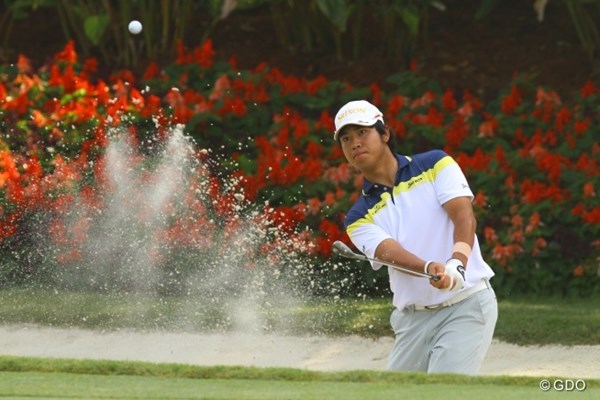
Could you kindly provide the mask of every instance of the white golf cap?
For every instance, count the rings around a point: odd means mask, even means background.
[[[348,125],[373,126],[378,121],[384,122],[383,115],[379,109],[367,101],[363,100],[359,100],[355,101],[351,101],[344,105],[338,112],[335,117],[335,125],[334,140],[338,141],[338,135],[342,128]]]

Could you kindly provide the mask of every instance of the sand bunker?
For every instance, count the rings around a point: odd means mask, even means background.
[[[392,338],[368,339],[356,336],[334,337],[308,336],[304,337],[269,334],[240,333],[206,334],[124,331],[111,331],[103,332],[73,328],[65,329],[34,326],[0,325],[0,355],[66,358],[124,360],[160,363],[180,363],[205,366],[224,365],[232,366],[285,367],[324,371],[365,370],[385,370],[388,351],[393,343]],[[520,346],[494,341],[480,373],[485,375],[557,376],[583,379],[600,378],[600,346]]]

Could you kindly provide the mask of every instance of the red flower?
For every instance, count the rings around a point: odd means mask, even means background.
[[[518,106],[522,103],[522,94],[520,89],[515,85],[511,86],[510,94],[508,95],[502,100],[501,109],[504,114],[513,114]]]
[[[452,122],[448,127],[445,133],[447,148],[446,150],[451,153],[452,153],[454,149],[459,147],[462,142],[469,136],[469,127],[464,118],[459,115],[455,115]]]
[[[486,121],[482,122],[479,127],[479,137],[491,137],[495,136],[495,133],[498,128],[498,122],[493,116],[486,113],[485,115]]]
[[[427,123],[432,126],[437,128],[441,128],[444,124],[444,115],[440,112],[436,108],[432,106],[433,107],[429,107],[427,117]]]
[[[209,100],[213,101],[218,100],[224,98],[226,94],[230,91],[231,87],[231,82],[229,78],[226,74],[221,74],[215,82],[214,86],[209,96]]]
[[[399,95],[394,95],[388,102],[387,106],[386,115],[387,116],[395,116],[405,107],[407,102],[407,98],[403,96]]]
[[[531,252],[532,256],[537,256],[541,251],[543,249],[547,247],[547,242],[544,238],[540,237],[537,237],[535,241]]]
[[[373,83],[369,86],[372,92],[372,100],[373,104],[377,106],[381,105],[382,101],[382,93],[381,89],[377,83]]]
[[[318,76],[317,78],[309,82],[307,86],[307,93],[313,96],[321,89],[327,86],[328,82],[326,78],[323,76]]]
[[[554,203],[569,198],[568,194],[564,192],[561,188],[555,185],[547,185],[541,182],[525,179],[521,185],[521,191],[524,202],[532,204],[536,204],[544,200],[549,200]]]
[[[595,207],[591,209],[593,210],[587,211],[585,212],[583,217],[584,221],[590,224],[595,225],[600,224],[600,207]]]
[[[235,97],[236,98],[226,98],[223,106],[218,112],[222,115],[228,114],[232,114],[238,117],[242,117],[247,114],[247,110],[246,106],[243,101],[239,98]]]
[[[438,128],[442,127],[444,123],[444,115],[438,111],[434,106],[429,107],[426,115],[418,114],[414,115],[412,119],[415,124],[425,125],[429,125]]]
[[[430,105],[435,99],[437,95],[433,92],[429,90],[426,90],[420,98],[413,100],[410,106],[411,110],[416,108]]]
[[[148,65],[146,69],[143,74],[143,78],[144,80],[148,80],[153,79],[157,77],[160,71],[160,67],[159,66],[156,62],[152,61],[148,64]]]
[[[327,219],[323,219],[319,225],[319,231],[322,233],[326,240],[322,242],[319,249],[321,254],[327,257],[330,257],[332,253],[332,243],[340,238],[342,233],[340,229],[339,225]]]
[[[566,126],[570,123],[571,119],[571,113],[566,107],[562,107],[556,115],[555,125],[556,129],[560,132],[563,132]]]
[[[297,224],[305,219],[305,214],[298,210],[292,207],[286,206],[280,206],[266,212],[266,215],[282,233],[292,233],[295,228]]]
[[[419,68],[419,62],[417,58],[411,58],[410,62],[409,63],[409,70],[412,71],[417,71]]]
[[[57,61],[63,61],[69,64],[75,64],[77,61],[77,54],[75,50],[75,44],[73,40],[69,40],[62,51],[55,55],[54,59]]]
[[[188,64],[195,63],[199,64],[202,68],[209,68],[214,64],[213,58],[215,54],[212,45],[212,40],[209,39],[205,42],[199,47],[194,48],[191,52],[187,52],[186,48],[181,40],[178,40],[176,47],[177,52],[176,63],[181,64]]]
[[[303,164],[301,168],[305,177],[306,177],[308,182],[314,182],[318,180],[322,177],[323,173],[323,166],[321,160],[318,158],[306,160]]]
[[[541,219],[540,214],[536,211],[530,216],[528,225],[527,225],[525,229],[525,233],[530,233],[536,230],[541,224]]]
[[[585,118],[584,120],[580,121],[575,121],[574,124],[573,128],[575,133],[579,136],[586,134],[591,124],[591,122],[589,118]]]
[[[307,200],[307,212],[312,215],[317,215],[321,210],[321,203],[320,199],[316,197],[312,197]]]
[[[590,96],[599,92],[600,92],[599,88],[595,86],[592,80],[588,80],[584,85],[581,90],[581,93],[582,97],[586,98]]]
[[[323,146],[313,141],[310,141],[307,146],[305,151],[308,156],[317,158],[321,156],[323,152]]]
[[[598,167],[598,163],[596,160],[592,159],[584,152],[578,159],[575,164],[575,168],[586,173],[586,175],[591,176],[597,175]]]
[[[558,182],[561,176],[561,169],[563,165],[568,167],[568,160],[558,154],[554,154],[544,151],[536,158],[536,163],[539,169],[547,172],[549,180],[553,182]]]
[[[332,160],[343,159],[345,158],[343,151],[339,145],[335,144],[332,148],[330,155],[330,157]]]
[[[6,101],[4,107],[7,111],[11,111],[18,115],[22,115],[26,114],[31,102],[28,98],[26,92],[16,97],[9,101]]]
[[[474,199],[473,204],[477,207],[482,209],[486,207],[488,203],[487,198],[485,195],[482,191],[478,191]]]
[[[536,106],[546,103],[550,105],[560,105],[561,103],[560,97],[558,95],[555,91],[549,91],[551,92],[546,91],[543,87],[538,87],[536,93],[536,98],[535,102]]]
[[[445,112],[453,112],[457,107],[457,102],[454,97],[453,91],[449,89],[446,89],[442,98],[442,106]]]
[[[83,69],[81,75],[82,77],[86,78],[95,73],[98,67],[98,63],[97,59],[93,58],[89,58],[84,61]]]
[[[474,155],[470,156],[464,153],[461,153],[456,156],[456,160],[459,165],[467,171],[471,170],[476,171],[487,171],[489,164],[491,161],[492,156],[488,154],[484,154],[479,148],[475,150]]]
[[[214,64],[213,58],[215,54],[212,45],[212,40],[209,39],[203,43],[200,48],[195,50],[195,59],[199,65],[205,68],[209,68]]]
[[[497,243],[498,241],[498,237],[494,229],[486,226],[484,229],[484,237],[487,243]]]
[[[11,154],[7,151],[0,151],[0,188],[2,188],[7,182],[12,181],[18,181],[20,177],[20,174],[17,168],[16,163],[14,159]]]
[[[32,68],[30,60],[26,57],[22,55],[18,56],[17,66],[19,73],[23,74],[27,74],[31,72]]]
[[[594,187],[594,184],[591,182],[586,182],[584,185],[583,189],[583,193],[585,197],[595,197],[596,195]]]

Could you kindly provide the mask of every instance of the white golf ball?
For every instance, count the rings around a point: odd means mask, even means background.
[[[142,30],[142,25],[139,21],[135,20],[133,20],[129,23],[128,27],[129,31],[133,34],[139,34]]]

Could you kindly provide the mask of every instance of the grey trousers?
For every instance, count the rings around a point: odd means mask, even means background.
[[[491,343],[498,315],[497,301],[494,290],[490,287],[473,294],[461,302],[432,311],[416,311],[410,307],[403,310],[394,309],[389,319],[395,334],[395,343],[388,359],[388,369],[404,371],[421,371],[429,373],[457,373],[473,375],[478,373]]]

